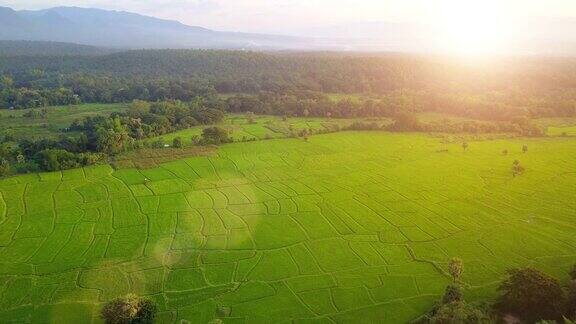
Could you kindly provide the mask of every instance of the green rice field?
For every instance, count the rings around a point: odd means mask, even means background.
[[[393,134],[382,132],[343,132],[309,137],[308,141],[297,139],[280,139],[223,145],[211,156],[180,159],[149,170],[125,169],[115,171],[107,165],[59,172],[27,175],[0,180],[0,323],[99,323],[99,309],[106,301],[130,293],[151,297],[159,307],[158,323],[209,323],[219,319],[224,323],[404,323],[416,319],[430,309],[441,296],[450,280],[444,269],[452,256],[464,259],[463,279],[467,301],[492,299],[507,268],[530,265],[563,279],[576,258],[576,141],[571,138],[502,139],[471,142],[465,152],[458,141],[447,145],[439,138],[414,134]],[[514,177],[511,168],[517,158],[526,169],[524,174]],[[257,138],[258,130],[244,129]],[[522,153],[522,145],[528,145],[528,153]]]

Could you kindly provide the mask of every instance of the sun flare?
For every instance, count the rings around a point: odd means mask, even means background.
[[[503,52],[511,40],[510,27],[511,22],[507,20],[505,13],[497,3],[492,1],[478,2],[473,3],[469,1],[447,1],[438,13],[437,22],[437,37],[438,45],[442,51],[455,54],[472,55],[482,55],[497,54]]]

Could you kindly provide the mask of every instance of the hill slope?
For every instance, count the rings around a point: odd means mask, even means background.
[[[0,7],[0,40],[25,40],[66,42],[108,47],[135,48],[257,48],[265,49],[270,48],[302,48],[310,46],[309,40],[293,37],[252,34],[213,31],[205,28],[185,25],[179,22],[155,18],[127,12],[101,10],[72,7],[59,7],[34,11],[16,11],[10,8]]]

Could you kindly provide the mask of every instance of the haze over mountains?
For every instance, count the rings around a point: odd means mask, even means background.
[[[186,25],[176,21],[156,18],[128,12],[72,7],[58,7],[40,10],[22,10],[18,11],[5,7],[0,7],[0,40],[17,40],[63,42],[122,49],[173,48],[247,49],[256,50],[331,50],[414,52],[418,53],[443,52],[435,43],[429,27],[422,24],[412,23],[367,22],[295,31],[292,36],[215,31],[203,27]],[[534,20],[517,26],[515,41],[509,47],[509,54],[531,54],[576,55],[576,33],[566,32],[576,29],[576,18],[554,19],[547,18]]]
[[[165,20],[127,12],[112,11],[71,7],[58,7],[49,9],[33,11],[26,10],[16,11],[10,8],[0,7],[0,40],[25,40],[66,42],[108,47],[133,48],[259,48],[267,49],[278,48],[303,48],[311,46],[303,40],[295,37],[263,35],[242,33],[219,32],[200,27],[185,25],[175,21]]]

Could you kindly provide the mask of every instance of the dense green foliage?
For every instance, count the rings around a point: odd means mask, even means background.
[[[558,280],[542,272],[532,268],[524,268],[522,269],[512,269],[508,271],[509,277],[501,284],[499,288],[502,292],[497,304],[498,309],[504,313],[511,313],[530,323],[542,320],[562,320],[565,310],[565,294]]]
[[[354,55],[311,53],[300,54],[186,50],[145,50],[90,57],[7,57],[0,60],[0,75],[8,76],[14,80],[12,87],[0,86],[0,107],[29,107],[47,104],[65,104],[69,97],[60,98],[59,92],[71,93],[84,102],[124,102],[136,99],[152,101],[170,99],[188,101],[197,96],[207,96],[216,92],[229,93],[273,94],[276,98],[263,100],[264,105],[249,102],[232,107],[232,111],[240,110],[274,114],[302,112],[304,108],[293,105],[284,95],[291,94],[301,99],[308,99],[310,93],[363,93],[381,97],[380,103],[367,104],[353,112],[363,116],[388,114],[399,109],[403,111],[438,111],[487,119],[508,119],[518,116],[574,116],[576,112],[576,61],[566,58],[517,58],[503,59],[500,63],[490,62],[462,63],[449,58],[428,58],[405,55]],[[349,102],[343,101],[340,108],[322,101],[317,108],[317,115],[351,116]]]

